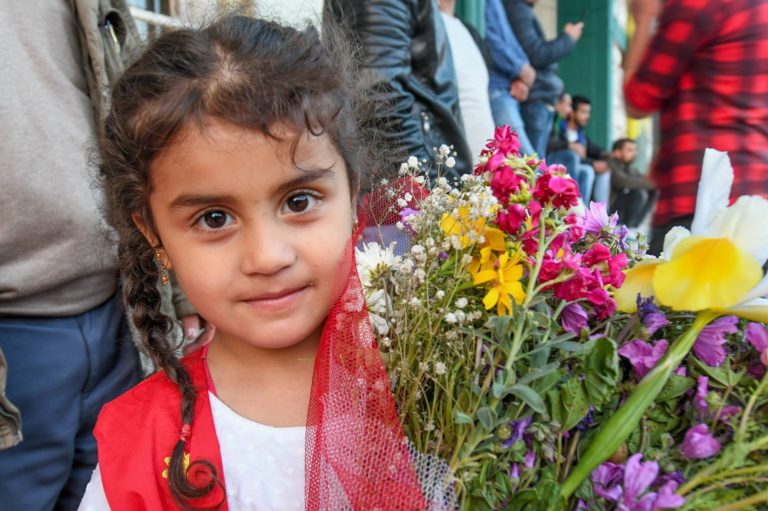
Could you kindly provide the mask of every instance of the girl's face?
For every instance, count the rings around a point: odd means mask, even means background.
[[[318,340],[324,319],[340,290],[336,279],[353,226],[352,200],[344,162],[326,136],[302,135],[295,154],[296,166],[291,160],[291,141],[276,141],[258,133],[212,120],[203,133],[193,126],[185,130],[179,140],[160,155],[151,168],[150,207],[162,250],[186,294],[201,316],[216,326],[217,336],[246,343],[258,348],[286,348],[308,340]]]

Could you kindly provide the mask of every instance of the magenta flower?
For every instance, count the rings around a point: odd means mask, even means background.
[[[696,393],[694,398],[694,402],[696,409],[700,412],[706,412],[709,408],[707,403],[706,398],[708,391],[708,376],[699,376],[697,380],[697,388]]]
[[[591,477],[595,494],[607,500],[618,502],[623,493],[620,485],[624,472],[624,466],[608,462],[602,464],[592,472]]]
[[[683,506],[685,503],[685,498],[679,495],[674,494],[679,484],[675,481],[670,480],[660,487],[652,509],[674,509]]]
[[[585,212],[584,227],[587,233],[600,234],[606,226],[610,232],[617,226],[618,219],[618,214],[615,213],[609,217],[607,213],[607,207],[605,203],[592,201]]]
[[[494,196],[498,199],[499,203],[505,206],[509,204],[510,196],[519,192],[521,183],[523,178],[519,175],[511,168],[505,166],[494,173],[490,185]]]
[[[684,498],[674,494],[678,484],[676,480],[669,480],[661,486],[658,493],[647,491],[656,480],[659,470],[658,463],[651,461],[641,464],[642,454],[638,453],[631,456],[622,471],[621,466],[606,462],[592,473],[593,489],[598,496],[618,504],[617,509],[624,511],[651,511],[657,509],[670,509],[682,506],[685,502]],[[623,477],[623,487],[619,484]]]
[[[689,459],[704,459],[713,456],[719,452],[721,447],[717,439],[709,433],[707,424],[699,424],[687,430],[681,448],[682,454]]]
[[[534,451],[530,450],[526,453],[526,454],[524,458],[524,465],[523,463],[524,468],[529,469],[533,468],[535,464],[536,458]]]
[[[652,297],[643,299],[638,295],[638,315],[648,336],[652,336],[655,332],[669,324],[669,321],[659,307],[656,306]]]
[[[748,342],[757,350],[760,355],[760,360],[763,365],[768,366],[768,328],[761,324],[749,322],[745,330],[745,336]]]
[[[638,379],[642,379],[661,359],[668,349],[668,341],[661,339],[653,345],[637,339],[621,347],[618,351],[618,353],[629,360]]]
[[[578,335],[583,328],[587,327],[588,315],[581,305],[577,303],[571,303],[564,308],[561,315],[563,328],[567,331]]]
[[[716,320],[702,329],[693,347],[693,351],[697,357],[708,365],[716,367],[721,365],[724,361],[726,357],[726,351],[723,346],[727,341],[725,337],[727,333],[735,333],[737,330],[738,317],[734,316],[726,316]]]

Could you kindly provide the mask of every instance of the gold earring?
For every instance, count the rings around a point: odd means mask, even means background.
[[[167,264],[163,262],[160,250],[156,248],[155,255],[157,261],[161,268],[160,275],[162,284],[167,286],[169,283],[169,275],[167,269]]]

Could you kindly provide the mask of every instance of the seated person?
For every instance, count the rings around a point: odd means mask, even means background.
[[[636,167],[631,166],[637,154],[637,144],[631,139],[623,138],[618,140],[613,144],[611,156],[608,162],[610,168],[611,184],[611,202],[610,211],[617,211],[620,221],[632,229],[639,226],[654,206],[657,195],[656,185],[647,177],[639,172]]]
[[[568,143],[562,131],[572,113],[572,97],[568,92],[564,92],[559,95],[555,108],[555,115],[547,146],[547,154],[546,159],[548,164],[559,164],[565,166],[568,173],[577,183],[582,198],[586,201],[591,197],[595,176],[595,170],[587,163],[582,163],[580,154],[583,147],[576,142]]]

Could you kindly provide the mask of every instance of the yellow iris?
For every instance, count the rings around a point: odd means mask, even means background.
[[[526,296],[520,281],[523,274],[523,267],[519,261],[519,257],[511,257],[505,252],[497,258],[491,252],[490,247],[485,247],[481,252],[481,256],[477,266],[473,267],[473,281],[475,285],[490,283],[490,288],[483,299],[484,306],[488,310],[496,306],[498,315],[510,314],[512,310],[511,298],[515,299],[516,303],[520,304]]]
[[[470,219],[470,207],[458,207],[458,215],[454,215],[445,213],[442,218],[440,224],[441,229],[446,236],[457,236],[462,249],[466,248],[481,239],[481,237],[485,239],[484,244],[493,248],[494,250],[501,251],[505,250],[504,233],[498,229],[488,226],[485,218],[481,217],[474,220]]]

